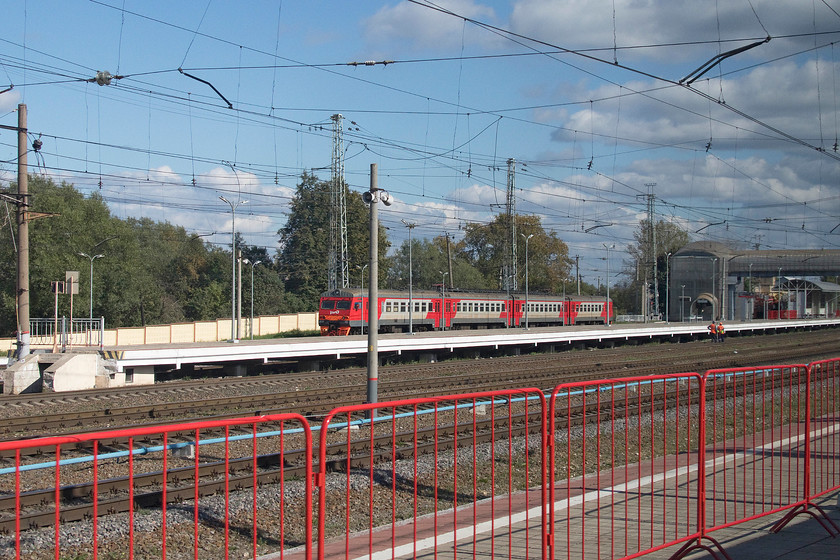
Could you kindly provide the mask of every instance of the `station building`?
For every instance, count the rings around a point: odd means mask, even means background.
[[[838,275],[840,271],[840,250],[737,250],[719,242],[701,241],[688,244],[670,257],[667,311],[669,321],[698,320],[748,321],[754,319],[786,319],[840,316]]]

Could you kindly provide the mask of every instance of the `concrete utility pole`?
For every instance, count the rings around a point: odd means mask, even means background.
[[[16,206],[17,242],[17,271],[15,296],[17,316],[17,348],[16,355],[18,360],[23,360],[30,352],[30,310],[29,271],[29,237],[28,233],[29,211],[27,147],[27,108],[25,104],[18,104],[18,123],[16,127],[4,125],[0,125],[0,129],[18,132],[18,170],[17,185],[18,189],[16,195],[0,195],[1,199],[13,202]]]
[[[385,191],[378,188],[378,171],[377,164],[370,164],[370,190],[363,194],[363,200],[370,205],[369,277],[368,318],[368,358],[367,371],[368,375],[367,388],[367,403],[378,403],[378,221],[377,204],[380,202],[387,206],[390,206],[390,195]],[[370,418],[376,417],[375,411],[371,411]]]
[[[650,228],[649,241],[652,259],[653,271],[654,293],[654,314],[658,314],[660,309],[659,304],[658,267],[658,257],[655,226],[655,203],[656,195],[652,192],[657,183],[653,182],[644,184],[648,187],[648,194],[646,195],[648,206],[648,219]]]
[[[19,248],[17,262],[18,272],[17,277],[16,296],[18,304],[17,340],[18,344],[18,360],[23,360],[30,352],[30,303],[29,280],[29,238],[27,210],[29,206],[28,184],[27,141],[27,108],[25,104],[18,104],[18,198],[16,217],[18,229],[18,244]]]
[[[401,221],[408,229],[409,260],[409,334],[413,334],[413,274],[412,251],[412,230],[416,227],[416,223],[410,223],[403,219]]]
[[[453,267],[450,243],[450,238],[447,231],[445,234],[446,238],[447,254],[448,269],[449,273],[450,285],[450,289],[452,289],[454,285]]]

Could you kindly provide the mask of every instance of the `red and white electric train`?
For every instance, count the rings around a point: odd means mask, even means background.
[[[496,292],[447,292],[443,298],[439,291],[414,291],[410,300],[408,291],[380,290],[377,309],[379,332],[409,332],[409,321],[414,332],[441,329],[474,329],[516,327],[525,325],[526,306],[524,293],[507,294]],[[574,325],[579,324],[606,324],[608,312],[612,323],[613,311],[612,302],[601,296],[558,296],[531,294],[528,298],[527,322],[529,327]],[[319,325],[322,335],[341,335],[362,334],[368,315],[368,294],[358,289],[338,289],[321,295],[319,310]]]

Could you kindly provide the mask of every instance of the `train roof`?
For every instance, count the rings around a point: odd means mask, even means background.
[[[487,300],[510,299],[522,300],[526,299],[524,292],[516,292],[509,295],[504,292],[492,291],[463,291],[446,289],[446,299],[466,299]],[[352,297],[364,297],[368,293],[360,288],[342,288],[320,294],[322,298],[335,297],[343,298]],[[607,298],[603,296],[577,295],[566,294],[565,301],[604,302]],[[378,293],[380,298],[405,298],[409,295],[407,290],[398,290],[380,289]],[[565,296],[540,293],[529,293],[528,300],[535,302],[561,299]],[[440,297],[440,292],[433,290],[420,290],[414,289],[412,296],[417,299],[431,299]]]

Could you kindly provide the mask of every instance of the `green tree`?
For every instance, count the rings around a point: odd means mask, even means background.
[[[548,232],[544,229],[538,216],[525,216],[517,215],[515,219],[518,233],[517,246],[517,285],[519,290],[525,290],[525,237],[532,236],[528,242],[528,249],[529,289],[559,294],[570,281],[571,262],[568,256],[568,247],[553,231]],[[467,224],[465,237],[457,246],[457,253],[474,266],[485,279],[486,284],[500,290],[504,286],[501,278],[510,241],[507,215],[500,215],[488,224]]]
[[[652,232],[650,222],[645,219],[640,221],[639,226],[634,232],[634,242],[627,246],[628,260],[624,262],[624,274],[627,279],[627,286],[631,293],[641,293],[642,287],[646,280],[653,287],[652,272],[655,259],[657,267],[657,279],[660,296],[660,311],[664,310],[668,259],[668,253],[673,254],[690,242],[688,232],[675,223],[662,220],[657,221],[654,230],[656,241],[655,253],[652,241]],[[651,286],[650,293],[654,292]],[[638,313],[643,313],[641,308]]]
[[[95,317],[104,316],[108,327],[131,326],[179,321],[213,319],[225,316],[229,310],[230,253],[210,246],[197,236],[188,234],[182,227],[145,218],[122,220],[112,216],[103,199],[96,192],[86,197],[68,183],[55,184],[52,180],[32,175],[29,182],[32,212],[41,217],[30,221],[30,315],[34,318],[49,318],[55,314],[55,296],[50,287],[51,282],[64,280],[66,271],[79,271],[78,293],[74,295],[72,315],[86,317],[90,311],[90,257],[100,255],[94,261],[93,313]],[[15,266],[0,269],[0,332],[8,334],[16,329]],[[0,254],[8,262],[16,262],[11,235],[1,235]],[[71,316],[70,297],[60,295],[58,315]]]
[[[330,233],[330,182],[318,180],[315,175],[304,173],[297,187],[296,193],[292,200],[286,225],[278,231],[280,238],[280,248],[277,254],[277,266],[291,301],[302,302],[301,311],[317,309],[319,295],[328,288],[329,243]],[[368,262],[369,244],[369,210],[363,201],[361,195],[348,189],[345,193],[347,208],[347,229],[349,269],[352,277],[355,266],[362,266]],[[380,281],[385,277],[388,269],[388,261],[385,256],[389,247],[384,227],[379,228],[379,255]]]
[[[443,281],[446,272],[446,286],[462,290],[485,289],[493,288],[474,266],[458,255],[454,248],[447,249],[445,236],[440,236],[433,239],[412,239],[411,265],[413,270],[413,288],[423,290],[436,289]],[[409,259],[408,242],[406,239],[392,258],[387,285],[394,289],[409,289]],[[452,254],[452,279],[448,275],[450,270],[449,261],[449,254]]]

